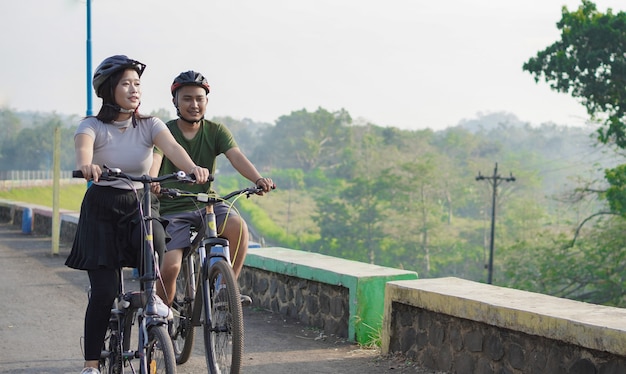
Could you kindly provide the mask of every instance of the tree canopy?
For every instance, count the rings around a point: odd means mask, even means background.
[[[556,91],[566,93],[580,100],[591,117],[601,122],[603,126],[598,131],[598,139],[604,143],[613,143],[622,148],[626,148],[626,132],[624,124],[626,119],[626,13],[622,12],[614,14],[610,8],[604,14],[598,11],[596,5],[589,0],[582,0],[582,5],[576,10],[570,12],[566,7],[562,7],[562,19],[556,24],[561,33],[561,39],[539,52],[523,64],[523,69],[531,73],[537,82],[543,79]]]

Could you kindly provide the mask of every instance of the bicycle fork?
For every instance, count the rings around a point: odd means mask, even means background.
[[[217,238],[209,238],[202,241],[197,250],[199,261],[200,271],[194,268],[195,276],[194,278],[196,282],[194,288],[195,300],[202,300],[202,302],[195,302],[194,305],[192,322],[195,327],[201,325],[201,313],[203,308],[210,321],[211,319],[211,302],[210,298],[212,293],[210,288],[209,272],[211,265],[217,261],[226,261],[230,264],[229,248],[225,239]],[[208,244],[211,248],[208,257],[205,249]],[[215,282],[216,289],[221,284],[219,277]],[[201,296],[204,290],[206,290],[207,299]],[[215,289],[213,293],[219,291]]]

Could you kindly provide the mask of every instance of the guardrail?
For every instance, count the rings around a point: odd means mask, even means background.
[[[49,179],[17,179],[15,180],[0,180],[0,190],[5,191],[17,188],[42,187],[53,186],[53,180]],[[72,178],[67,179],[60,179],[60,185],[77,184],[86,184],[86,181],[84,179]]]

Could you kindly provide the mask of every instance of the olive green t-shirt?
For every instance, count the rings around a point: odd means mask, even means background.
[[[182,145],[192,159],[197,165],[208,168],[211,174],[215,174],[217,156],[237,146],[232,134],[227,127],[221,124],[212,122],[205,119],[201,123],[201,128],[193,138],[189,140],[185,138],[177,125],[176,120],[167,121],[167,126],[178,143]],[[172,199],[163,197],[160,201],[160,213],[163,215],[187,211],[196,210],[197,206],[192,199],[180,198]],[[194,192],[210,192],[211,186],[210,182],[202,184],[172,183],[168,180],[163,187],[174,188],[178,188],[182,190]],[[170,160],[163,156],[163,161],[159,171],[159,175],[170,174],[180,170]],[[160,150],[156,149],[155,152],[162,154]]]

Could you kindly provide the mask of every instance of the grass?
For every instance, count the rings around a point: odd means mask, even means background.
[[[4,199],[39,205],[50,207],[53,205],[53,189],[51,186],[43,187],[16,188],[0,191],[0,199]],[[61,185],[59,193],[59,208],[63,210],[67,210],[79,212],[81,203],[87,187],[86,183],[80,183],[78,184],[69,184]]]
[[[319,236],[319,228],[312,219],[311,216],[316,213],[316,208],[314,199],[307,195],[293,191],[277,189],[263,196],[255,196],[249,200],[259,207],[263,210],[266,211],[272,220],[276,225],[285,229],[287,235],[302,236]]]
[[[311,216],[315,210],[315,203],[313,199],[305,195],[299,194],[285,190],[276,190],[264,196],[255,196],[245,202],[257,206],[267,214],[258,218],[260,222],[254,222],[253,217],[248,217],[250,225],[260,230],[267,230],[277,227],[281,229],[280,241],[285,243],[280,245],[288,245],[291,241],[282,237],[297,238],[303,242],[319,236],[319,230],[314,223]],[[52,201],[53,191],[52,186],[43,186],[39,187],[23,187],[0,190],[0,199],[4,199],[43,206],[52,207]],[[62,184],[59,193],[59,209],[78,212],[87,187],[86,183],[75,183],[71,184]],[[265,223],[269,219],[272,223],[271,228]],[[229,188],[220,188],[225,192]],[[270,231],[266,234],[271,236]]]

